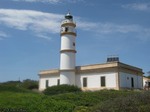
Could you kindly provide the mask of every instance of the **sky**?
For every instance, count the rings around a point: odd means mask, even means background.
[[[60,54],[60,26],[61,22],[64,18],[64,16],[68,11],[72,14],[77,25],[77,29],[76,48],[77,52],[76,57],[76,65],[79,66],[84,65],[106,63],[107,57],[112,56],[118,56],[121,62],[141,68],[142,68],[146,76],[148,71],[150,71],[150,0],[0,0],[0,82],[3,82],[13,80],[23,80],[28,79],[37,80],[39,79],[38,74],[40,70],[44,70],[55,69],[59,68]]]

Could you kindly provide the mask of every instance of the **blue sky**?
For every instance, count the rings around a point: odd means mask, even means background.
[[[56,68],[59,68],[59,64],[60,36],[59,32],[60,30],[60,23],[69,9],[72,14],[77,24],[77,41],[76,45],[77,49],[76,59],[77,61],[77,65],[83,65],[92,64],[105,63],[108,56],[113,55],[119,56],[121,62],[142,68],[146,74],[150,69],[150,4],[150,0],[0,0],[0,68],[0,82],[19,79],[23,80],[28,78],[38,80],[38,75],[37,75],[40,70],[44,70]]]

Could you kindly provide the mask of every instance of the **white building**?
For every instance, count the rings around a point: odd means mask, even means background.
[[[75,29],[76,25],[73,20],[73,16],[69,13],[64,17],[66,18],[62,21],[61,28],[61,34],[60,32],[61,38],[60,61],[60,69],[48,70],[46,70],[40,71],[39,76],[40,77],[39,82],[39,90],[41,91],[45,89],[46,87],[55,85],[64,84],[75,85],[79,87],[83,90],[90,90],[111,89],[117,89],[115,90],[124,89],[142,89],[143,87],[143,74],[142,69],[132,66],[119,62],[119,60],[115,58],[108,58],[107,62],[103,64],[98,64],[82,66],[77,66],[75,65],[76,61],[75,62],[76,46],[75,48],[76,42],[76,31]],[[116,60],[111,60],[114,59]]]
[[[145,90],[149,90],[150,88],[150,78],[144,77],[143,78],[143,85]]]

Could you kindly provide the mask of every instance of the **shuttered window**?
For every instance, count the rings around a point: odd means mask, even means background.
[[[132,76],[131,81],[131,86],[133,89],[134,85],[134,78]]]
[[[46,89],[49,85],[49,80],[46,80],[45,83],[45,84]]]
[[[83,87],[87,87],[87,78],[85,78],[87,77],[83,78]]]
[[[60,85],[60,79],[57,79],[57,85]]]
[[[103,77],[100,77],[101,85],[101,87],[105,87],[106,85],[105,76],[101,76]]]

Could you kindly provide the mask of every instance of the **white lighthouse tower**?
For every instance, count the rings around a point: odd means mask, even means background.
[[[62,21],[61,26],[61,33],[60,31],[61,38],[61,42],[60,59],[60,84],[76,85],[75,84],[75,67],[76,60],[75,62],[76,55],[75,57],[76,51],[76,46],[75,48],[76,42],[76,31],[75,29],[76,25],[73,20],[73,16],[69,13],[68,12],[65,16],[65,19]]]

